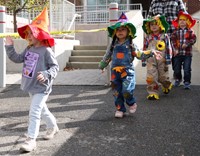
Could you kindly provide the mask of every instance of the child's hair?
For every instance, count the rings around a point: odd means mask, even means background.
[[[190,27],[191,23],[192,24],[189,19],[185,16],[184,15],[180,15],[179,19],[182,19],[186,20],[187,27]]]
[[[115,42],[117,38],[115,34],[114,36],[111,44],[110,51],[112,52],[113,51]],[[131,52],[132,52],[132,47],[133,49],[132,45],[132,42],[133,38],[130,34],[128,37],[129,37],[129,40]]]
[[[27,39],[28,31],[29,31],[33,32],[32,31],[28,26],[24,32],[25,34],[25,38],[29,43],[28,48],[32,47],[33,46]],[[51,47],[47,39],[42,39],[44,40],[39,40],[41,43],[43,45],[49,47]],[[36,37],[37,41],[38,39]]]
[[[159,19],[151,22],[147,22],[145,26],[147,29],[148,33],[152,33],[152,31],[150,29],[150,23],[154,23],[159,26],[159,27],[162,33],[163,31],[164,33],[165,29],[162,24],[160,19]]]

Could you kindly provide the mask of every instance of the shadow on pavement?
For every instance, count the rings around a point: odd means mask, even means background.
[[[136,86],[135,97],[136,95],[139,107],[137,111],[133,116],[128,115],[122,119],[114,119],[114,110],[112,92],[104,87],[100,86],[87,87],[87,86],[77,89],[73,87],[63,87],[63,92],[70,95],[70,94],[75,93],[72,95],[63,101],[56,99],[49,102],[59,102],[59,100],[63,110],[53,109],[55,111],[64,111],[73,121],[65,123],[63,127],[65,129],[77,129],[73,136],[66,141],[54,155],[56,156],[61,155],[81,156],[92,155],[113,156],[132,155],[143,156],[150,155],[154,156],[169,155],[200,155],[200,110],[199,103],[200,99],[199,86],[192,86],[192,90],[185,90],[181,87],[173,89],[170,95],[165,95],[161,94],[160,101],[150,101],[146,100],[145,86]],[[58,89],[55,86],[53,94],[57,93]],[[76,89],[76,93],[72,91]]]
[[[200,86],[192,86],[192,90],[184,90],[182,86],[173,89],[169,95],[160,94],[160,100],[156,101],[148,101],[146,98],[147,94],[145,90],[146,85],[136,85],[135,95],[137,99],[138,109],[134,115],[127,114],[123,119],[118,119],[114,118],[115,107],[112,92],[109,87],[101,86],[54,86],[53,91],[49,98],[48,103],[49,109],[57,118],[60,131],[53,140],[48,142],[42,141],[40,135],[38,139],[38,146],[37,150],[30,153],[30,155],[81,156],[130,156],[134,155],[139,156],[161,156],[166,155],[173,156],[177,155],[194,156],[200,155],[200,92],[199,94]],[[17,137],[26,132],[29,106],[28,102],[29,98],[27,94],[22,92],[19,88],[19,85],[11,85],[0,93],[1,112],[0,115],[2,125],[0,130],[2,134],[0,148],[9,149],[0,151],[0,155],[5,154],[17,155],[21,154],[15,148],[21,142]],[[44,125],[41,125],[41,131],[44,132]],[[7,138],[11,137],[15,137],[10,140]],[[10,147],[12,144],[16,146]]]

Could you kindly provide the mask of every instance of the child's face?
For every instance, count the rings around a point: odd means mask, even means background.
[[[29,28],[27,31],[26,29],[26,39],[29,43],[30,44],[35,46],[38,45],[39,42],[40,44],[39,40],[34,37],[32,32]]]
[[[159,33],[160,32],[160,28],[155,21],[154,22],[150,22],[149,26],[150,24],[150,29],[152,32],[153,33]]]
[[[127,37],[129,32],[127,27],[123,26],[116,29],[116,35],[119,40],[125,40]]]
[[[185,18],[181,18],[180,16],[178,23],[180,28],[184,28],[187,27],[187,23]]]

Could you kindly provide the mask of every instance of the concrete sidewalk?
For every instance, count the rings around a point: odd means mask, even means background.
[[[57,77],[54,82],[54,85],[104,85],[108,83],[107,75],[107,71],[106,70],[103,74],[100,70],[96,69],[75,70],[67,71],[62,71],[62,69],[60,69],[60,72],[59,72]],[[200,74],[200,67],[199,69],[200,63],[200,52],[196,51],[194,51],[194,54],[192,64],[192,85],[200,85],[200,77],[199,72]],[[146,84],[146,80],[145,82],[146,76],[146,68],[144,67],[142,67],[141,62],[136,59],[134,61],[136,76],[136,83],[139,84]],[[21,73],[7,73],[6,80],[7,81],[6,84],[20,84],[21,80]],[[172,79],[172,75],[171,64],[169,68],[170,70],[170,76]]]

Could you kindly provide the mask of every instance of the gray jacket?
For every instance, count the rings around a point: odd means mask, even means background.
[[[6,45],[5,47],[7,55],[8,55],[9,59],[16,63],[23,63],[22,78],[21,85],[21,89],[30,93],[34,94],[39,93],[43,93],[48,94],[52,91],[52,87],[53,81],[57,75],[57,73],[59,69],[58,63],[55,57],[54,53],[50,47],[40,46],[42,47],[35,47],[33,46],[29,48],[26,48],[22,53],[18,54],[15,50],[13,45],[9,45],[9,46]],[[44,76],[46,80],[44,83],[39,82],[37,79],[38,72],[41,72]]]

